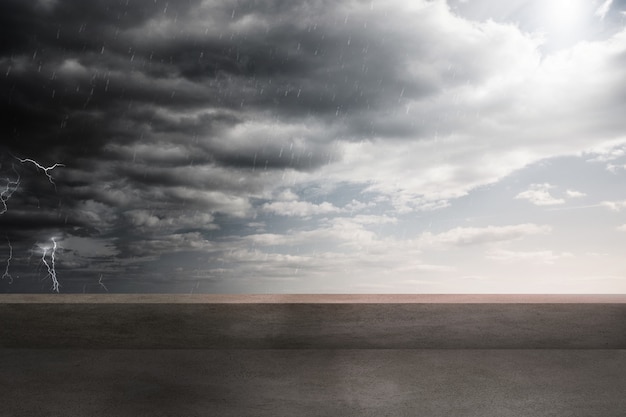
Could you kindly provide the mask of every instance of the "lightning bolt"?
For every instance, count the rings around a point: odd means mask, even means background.
[[[46,266],[48,273],[46,278],[50,277],[53,283],[52,290],[58,293],[60,285],[57,279],[55,260],[57,247],[57,243],[54,238],[51,238],[52,243],[52,247],[44,247],[41,259],[42,263]],[[20,184],[21,176],[13,163],[11,169],[15,172],[16,178],[7,177],[4,189],[0,190],[0,216],[8,211],[8,207],[7,203]],[[47,167],[30,158],[19,158],[9,152],[13,158],[23,164],[32,164],[39,170],[43,171],[51,184],[57,189],[51,171],[59,167],[64,167],[65,165],[60,163],[56,163]],[[9,256],[6,261],[6,267],[1,279],[9,278],[11,284],[14,280],[9,271],[11,262],[13,258],[13,248],[7,235],[6,239],[9,247]]]
[[[55,263],[55,257],[57,246],[57,244],[54,238],[51,238],[53,245],[51,248],[44,247],[43,250],[42,259],[41,257],[42,263],[47,267],[48,275],[43,279],[50,277],[53,283],[52,291],[59,292],[59,283],[57,279]],[[46,260],[46,256],[50,251],[50,263]]]
[[[54,165],[47,167],[45,167],[34,160],[29,158],[20,158],[13,156],[22,163],[31,163],[37,167],[37,168],[42,170],[48,179],[50,183],[54,186],[56,191],[56,183],[55,185],[52,175],[48,172],[53,170],[58,167],[63,167],[66,165],[59,163],[55,163]]]
[[[102,273],[99,278],[98,284],[102,287],[108,292],[108,289],[107,288],[102,281]]]
[[[8,278],[9,280],[9,284],[13,284],[13,279],[10,273],[9,274],[10,263],[12,259],[13,255],[13,248],[9,239],[7,235],[6,239],[9,247],[9,256],[6,261],[6,266],[5,271],[1,278],[3,279]]]
[[[7,203],[11,196],[17,189],[19,185],[20,181],[20,175],[13,164],[12,169],[16,173],[17,177],[14,181],[8,178],[6,180],[6,184],[5,189],[0,192],[0,204],[2,204],[2,208],[0,210],[0,215],[1,215],[8,211]]]

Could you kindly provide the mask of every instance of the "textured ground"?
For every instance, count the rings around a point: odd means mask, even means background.
[[[72,349],[50,350],[0,349],[1,376],[0,380],[1,416],[10,417],[55,416],[71,417],[216,416],[304,416],[456,416],[499,417],[514,416],[623,417],[626,407],[626,350],[616,350],[332,350],[94,350]]]
[[[575,300],[526,298],[503,303],[490,299],[395,303],[388,299],[380,303],[344,299],[326,303],[311,303],[311,299],[282,303],[275,299],[264,302],[174,302],[176,297],[153,302],[101,298],[87,302],[63,302],[35,299],[16,301],[0,297],[0,417],[199,416],[462,416],[501,417],[584,416],[623,417],[626,403],[626,304],[616,299]]]

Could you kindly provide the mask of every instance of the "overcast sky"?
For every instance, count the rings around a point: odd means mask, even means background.
[[[412,1],[154,0],[3,0],[0,6],[0,174],[0,292],[50,292],[53,284],[43,260],[50,265],[53,245],[57,245],[54,262],[61,292],[336,293],[625,293],[626,285],[626,0],[508,1],[484,0]]]

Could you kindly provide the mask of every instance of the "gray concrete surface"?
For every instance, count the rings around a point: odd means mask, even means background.
[[[249,296],[203,297],[157,296],[21,297],[0,295],[0,417],[140,417],[389,416],[574,417],[583,416],[624,417],[626,408],[626,301],[623,296],[448,296]]]
[[[626,351],[622,350],[226,350],[168,350],[0,349],[0,417],[184,417],[205,416],[228,417],[310,417],[390,416],[535,417],[623,417],[626,406]]]
[[[138,302],[101,302],[108,297],[100,296],[100,302],[8,302],[0,303],[0,347],[15,348],[120,348],[135,349],[158,348],[276,349],[284,348],[337,349],[372,348],[401,349],[474,349],[479,348],[502,349],[539,348],[626,349],[626,303],[611,302],[579,303],[551,302],[547,303],[527,302],[505,303],[492,302],[418,303],[364,303],[360,302],[318,303],[303,302],[291,303],[247,302],[238,303]]]

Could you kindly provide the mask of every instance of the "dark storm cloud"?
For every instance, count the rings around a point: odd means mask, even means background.
[[[172,4],[150,1],[116,2],[4,2],[2,7],[3,30],[2,67],[6,75],[0,85],[2,113],[5,121],[2,125],[2,132],[8,146],[16,153],[38,156],[49,155],[56,159],[97,152],[102,145],[117,140],[132,140],[135,132],[151,124],[150,108],[161,105],[170,108],[188,108],[212,102],[212,97],[207,89],[201,90],[190,84],[168,79],[166,73],[161,76],[150,76],[150,72],[162,73],[160,61],[151,63],[139,54],[135,62],[132,44],[123,34],[131,28],[137,27],[150,18],[171,16],[183,20],[191,2],[176,2]],[[132,114],[135,107],[149,106],[147,114]]]
[[[73,221],[67,222],[63,217],[59,217],[56,213],[45,213],[30,211],[24,211],[10,210],[0,218],[0,226],[4,230],[11,234],[25,231],[30,235],[33,230],[38,230],[45,229],[46,231],[63,229],[69,226],[74,226]]]
[[[182,74],[200,79],[222,75],[235,82],[238,88],[233,91],[233,104],[243,101],[246,105],[261,109],[270,109],[284,116],[299,117],[313,114],[334,123],[336,117],[385,105],[395,105],[399,97],[412,98],[428,95],[438,87],[428,79],[403,79],[405,61],[399,53],[405,47],[407,52],[412,46],[393,33],[381,37],[377,30],[374,16],[357,17],[354,22],[342,16],[338,18],[330,5],[327,10],[315,9],[313,18],[308,19],[303,10],[294,10],[293,14],[283,11],[279,18],[270,21],[267,27],[245,27],[231,39],[222,38],[221,43],[199,44],[193,52],[188,51],[178,60]],[[239,19],[261,20],[269,18],[261,13],[240,16]],[[205,62],[210,62],[212,67],[203,66]],[[222,60],[211,59],[218,55]],[[176,50],[185,50],[177,46]]]
[[[20,191],[9,203],[20,211],[1,219],[4,230],[32,230],[39,235],[61,233],[115,238],[121,256],[157,254],[165,248],[203,247],[201,234],[187,236],[186,230],[209,231],[220,227],[214,216],[254,217],[252,199],[268,198],[288,171],[309,174],[342,157],[334,145],[337,140],[358,141],[373,137],[418,139],[437,128],[437,123],[424,119],[418,128],[405,103],[431,97],[445,85],[451,86],[482,77],[484,66],[476,50],[460,47],[448,61],[434,61],[433,33],[438,24],[426,18],[419,25],[392,7],[382,13],[370,7],[370,2],[292,1],[167,2],[159,0],[129,1],[42,0],[29,2],[7,1],[0,6],[0,113],[3,120],[0,130],[5,145],[15,156],[34,158],[46,166],[62,161],[66,166],[55,171],[56,189],[38,171],[25,171]],[[454,64],[474,53],[476,59],[464,66]],[[165,238],[169,233],[181,237],[181,247]]]
[[[328,148],[308,157],[285,161],[277,157],[280,146],[256,146],[252,140],[240,149],[225,149],[219,132],[261,112],[284,121],[312,117],[336,128],[335,133],[347,138],[380,135],[409,136],[412,132],[407,119],[391,126],[370,116],[381,108],[396,108],[400,101],[433,94],[442,80],[429,74],[418,76],[406,74],[407,57],[423,47],[420,39],[408,39],[390,24],[398,16],[390,16],[387,23],[361,5],[353,8],[331,2],[224,2],[212,3],[143,1],[113,2],[44,1],[27,3],[13,2],[3,3],[4,43],[0,65],[6,76],[0,82],[1,104],[3,117],[2,132],[8,146],[17,154],[58,159],[80,157],[97,158],[110,143],[130,144],[143,140],[152,144],[158,134],[170,134],[162,140],[188,142],[194,136],[211,137],[204,159],[227,166],[255,168],[260,158],[265,169],[315,169],[324,162]],[[180,113],[197,112],[212,107],[212,114],[189,116]],[[324,137],[321,142],[335,139]]]
[[[2,26],[2,52],[18,54],[29,48],[40,48],[45,51],[52,45],[56,45],[63,50],[74,50],[83,52],[87,49],[94,48],[105,42],[123,48],[123,43],[116,42],[120,32],[136,27],[151,18],[160,14],[176,17],[185,15],[197,1],[181,1],[171,2],[149,0],[117,1],[97,0],[86,2],[78,0],[66,0],[60,1],[52,0],[30,1],[8,0],[3,2],[1,20]]]

